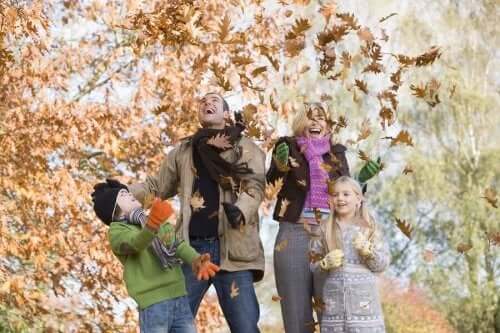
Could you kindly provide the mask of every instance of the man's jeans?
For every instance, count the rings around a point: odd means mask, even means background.
[[[196,333],[196,330],[193,317],[187,296],[183,296],[176,298],[167,300],[154,304],[139,311],[139,315],[140,329],[141,333]]]
[[[202,280],[198,281],[192,272],[191,266],[184,264],[183,269],[186,279],[186,286],[188,293],[190,305],[194,316],[196,316],[200,303],[209,287],[213,282],[218,297],[219,303],[232,333],[251,333],[260,332],[257,325],[259,318],[259,306],[253,284],[253,277],[252,272],[248,270],[233,272],[223,271],[219,271],[214,277],[207,281]],[[219,242],[216,238],[212,240],[191,240],[189,244],[201,254],[210,253],[212,263],[220,265]],[[233,284],[238,290],[238,295],[231,296],[231,287]]]

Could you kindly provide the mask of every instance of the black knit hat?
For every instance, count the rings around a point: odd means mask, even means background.
[[[94,210],[98,218],[108,226],[112,221],[116,203],[116,199],[119,191],[123,189],[128,190],[127,186],[114,179],[106,179],[106,183],[99,183],[94,186],[94,192],[91,194],[94,205]]]

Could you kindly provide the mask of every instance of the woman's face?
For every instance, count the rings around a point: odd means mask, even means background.
[[[304,136],[310,138],[319,138],[323,137],[329,133],[328,125],[327,120],[325,114],[322,110],[317,107],[313,107],[308,114],[308,118],[307,123],[304,129]]]

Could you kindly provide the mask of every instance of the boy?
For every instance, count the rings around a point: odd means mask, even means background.
[[[219,267],[210,262],[210,254],[199,255],[188,243],[176,241],[174,228],[165,221],[174,212],[168,202],[155,199],[152,205],[149,217],[145,215],[140,203],[129,193],[126,186],[115,180],[107,179],[105,183],[95,184],[92,196],[96,215],[106,224],[110,226],[108,234],[112,250],[124,267],[123,274],[128,293],[138,303],[140,328],[142,333],[157,332],[191,333],[196,331],[186,292],[185,281],[180,264],[182,261],[191,264],[193,272],[199,280],[203,279],[207,280],[215,275]]]

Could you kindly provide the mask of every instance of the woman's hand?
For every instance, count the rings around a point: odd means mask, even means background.
[[[286,142],[282,142],[276,147],[276,151],[274,155],[274,158],[276,163],[279,170],[286,170],[288,167],[289,152],[289,148]]]

